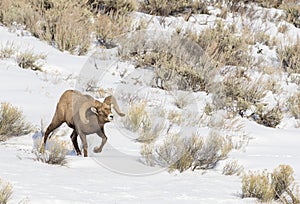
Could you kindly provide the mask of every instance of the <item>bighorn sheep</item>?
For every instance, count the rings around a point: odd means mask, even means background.
[[[100,102],[89,95],[84,95],[78,91],[72,90],[66,90],[62,95],[57,105],[55,113],[53,117],[52,121],[46,130],[44,137],[44,148],[48,137],[51,132],[57,128],[63,123],[65,122],[69,127],[73,129],[71,136],[70,136],[74,147],[77,153],[77,155],[81,155],[78,145],[77,138],[79,134],[83,145],[84,153],[84,157],[88,156],[87,155],[87,142],[86,135],[95,133],[102,138],[102,142],[100,146],[94,148],[94,152],[101,152],[103,147],[107,140],[104,130],[104,124],[113,120],[113,115],[111,111],[112,106],[119,116],[123,117],[125,114],[120,111],[117,103],[114,97],[110,96],[106,97],[103,103]]]

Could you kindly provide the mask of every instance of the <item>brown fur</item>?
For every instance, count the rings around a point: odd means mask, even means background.
[[[84,95],[78,91],[72,90],[66,90],[62,95],[57,105],[55,113],[52,120],[45,133],[44,138],[44,147],[50,133],[57,128],[63,123],[65,122],[69,127],[73,129],[71,136],[70,136],[74,147],[78,155],[81,155],[78,145],[77,139],[78,135],[79,135],[83,144],[84,154],[85,158],[87,155],[87,144],[86,135],[95,133],[102,138],[102,142],[100,146],[95,148],[93,152],[101,152],[103,147],[107,140],[104,130],[104,124],[111,121],[113,116],[111,110],[112,106],[118,114],[123,117],[125,114],[120,112],[118,105],[114,97],[110,96],[106,97],[103,103],[100,102],[89,95]]]

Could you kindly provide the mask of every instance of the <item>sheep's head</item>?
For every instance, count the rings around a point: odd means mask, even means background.
[[[122,117],[126,115],[120,111],[117,103],[114,97],[113,96],[109,96],[107,97],[106,97],[103,103],[99,102],[100,101],[95,100],[91,102],[91,101],[86,102],[82,104],[79,111],[79,115],[81,120],[84,124],[88,124],[90,122],[89,121],[86,116],[86,112],[90,110],[90,111],[98,117],[98,122],[100,123],[104,123],[112,121],[114,117],[112,112],[112,108],[116,111],[118,115]]]
[[[113,120],[113,114],[111,110],[111,105],[105,104],[107,103],[102,103],[102,104],[97,106],[93,106],[90,108],[93,113],[97,115],[98,119],[98,121],[103,122],[101,121],[105,122],[109,122]]]

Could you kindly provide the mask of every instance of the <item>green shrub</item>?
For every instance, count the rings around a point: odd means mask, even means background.
[[[4,182],[0,177],[0,204],[7,204],[7,203],[11,197],[13,192],[12,190],[13,188],[11,184],[7,182]]]
[[[0,112],[0,141],[2,141],[8,139],[9,137],[22,135],[27,134],[31,131],[31,127],[25,120],[21,110],[8,103],[1,103]]]

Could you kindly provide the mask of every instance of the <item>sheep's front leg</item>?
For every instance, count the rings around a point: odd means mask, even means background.
[[[81,139],[83,145],[84,153],[84,157],[87,157],[88,156],[87,152],[88,146],[87,142],[86,135],[80,131],[77,131]]]
[[[94,150],[95,153],[97,153],[101,152],[106,142],[107,142],[107,138],[104,131],[104,127],[103,126],[99,132],[97,132],[97,135],[102,138],[102,142],[100,146],[99,147],[95,147]]]

